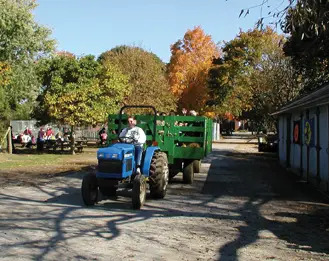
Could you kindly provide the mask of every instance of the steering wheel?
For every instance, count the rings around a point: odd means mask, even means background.
[[[119,141],[123,143],[133,143],[138,141],[132,137],[119,137]]]

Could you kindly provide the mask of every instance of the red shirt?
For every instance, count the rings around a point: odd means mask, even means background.
[[[48,137],[52,135],[53,133],[52,129],[48,129],[46,132],[46,136],[48,136]]]

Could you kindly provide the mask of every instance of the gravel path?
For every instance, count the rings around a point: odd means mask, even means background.
[[[254,144],[214,144],[214,152],[202,163],[202,173],[196,174],[194,185],[186,185],[181,183],[182,178],[179,174],[174,180],[165,199],[161,200],[148,199],[144,208],[139,211],[131,210],[130,191],[120,191],[117,199],[102,201],[93,208],[83,207],[80,192],[81,178],[85,173],[75,173],[67,176],[51,178],[48,184],[29,186],[8,186],[1,188],[0,199],[0,260],[189,260],[329,260],[329,205],[317,194],[278,167],[276,159],[269,155],[257,153]]]

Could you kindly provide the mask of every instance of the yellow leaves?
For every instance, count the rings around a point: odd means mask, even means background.
[[[75,61],[73,57],[64,53],[60,55],[61,60],[55,60],[51,61],[57,69],[52,72],[50,81],[44,95],[44,107],[48,114],[54,121],[76,126],[88,124],[94,124],[98,122],[104,122],[108,114],[113,113],[117,111],[125,95],[129,93],[131,88],[128,84],[128,77],[124,75],[114,66],[108,64],[101,67],[92,57],[84,57],[79,60]],[[71,70],[68,70],[66,64],[70,65]],[[60,66],[57,66],[60,61]]]
[[[205,115],[206,117],[214,119],[216,117],[216,113],[213,111],[208,111],[204,113],[204,117]]]

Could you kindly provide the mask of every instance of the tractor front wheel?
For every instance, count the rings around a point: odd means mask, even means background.
[[[144,204],[146,200],[146,180],[144,176],[140,174],[136,175],[133,182],[132,197],[132,205],[134,209],[140,209]]]
[[[165,197],[169,180],[169,171],[167,155],[163,152],[156,151],[158,152],[155,152],[152,158],[150,169],[150,193],[153,198],[159,198],[157,199],[163,198]]]
[[[97,179],[95,175],[91,173],[89,173],[83,177],[82,186],[81,188],[82,198],[85,205],[90,206],[95,205],[96,201],[97,203],[98,192],[98,188]]]
[[[186,161],[184,162],[183,175],[183,182],[187,184],[192,184],[194,180],[194,166],[193,161]]]

